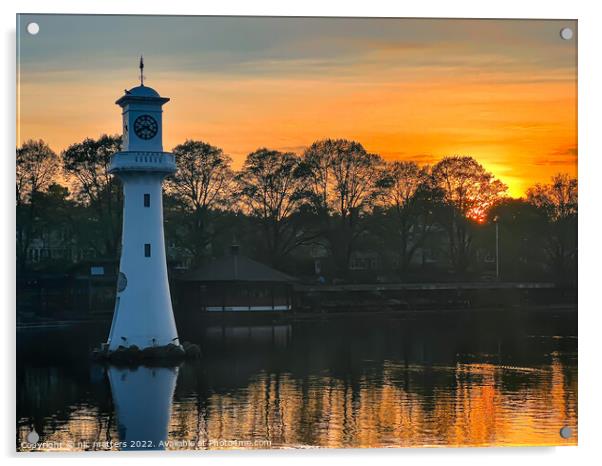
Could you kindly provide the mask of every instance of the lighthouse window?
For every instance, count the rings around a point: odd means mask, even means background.
[[[144,194],[144,207],[150,207],[150,194]]]
[[[146,243],[144,246],[144,253],[145,257],[150,257],[151,255],[151,245],[150,243]]]

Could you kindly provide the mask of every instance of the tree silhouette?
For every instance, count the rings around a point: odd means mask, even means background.
[[[24,271],[26,267],[26,254],[34,234],[34,225],[37,212],[37,195],[49,187],[59,170],[59,161],[56,153],[42,140],[29,140],[16,150],[16,195],[17,235],[16,248],[18,269]]]
[[[440,199],[440,190],[433,186],[432,179],[429,172],[429,167],[420,167],[414,162],[405,162],[395,161],[386,164],[379,182],[379,199],[386,210],[392,212],[397,226],[396,230],[399,238],[400,268],[402,275],[406,273],[417,249],[423,245],[426,238],[432,229],[434,221],[434,210]]]
[[[488,226],[483,229],[480,240],[482,247],[492,250],[496,246],[495,223],[497,223],[500,252],[498,259],[500,263],[500,273],[503,280],[516,281],[535,279],[541,280],[545,278],[544,268],[546,261],[542,240],[545,236],[548,228],[547,221],[543,217],[540,209],[523,198],[516,199],[507,197],[495,204],[488,212]]]
[[[544,210],[548,218],[553,221],[556,221],[568,218],[577,214],[578,200],[578,182],[576,178],[571,178],[566,174],[557,174],[553,176],[550,184],[538,184],[528,189],[527,194],[528,201],[539,208]]]
[[[498,180],[472,157],[464,156],[444,157],[432,169],[433,180],[442,192],[444,201],[449,208],[448,214],[444,216],[443,223],[448,231],[450,255],[452,263],[456,272],[463,273],[467,270],[470,259],[472,236],[470,225],[470,221],[484,222],[488,209],[498,201],[507,189],[506,185]]]
[[[262,148],[248,155],[238,174],[231,167],[231,160],[221,149],[202,141],[188,140],[174,148],[179,170],[166,181],[165,209],[166,237],[171,260],[194,265],[226,249],[234,234],[250,256],[296,274],[310,274],[314,258],[304,246],[319,244],[331,253],[322,265],[325,278],[376,279],[375,274],[349,271],[350,259],[355,251],[368,250],[379,255],[379,268],[385,275],[396,267],[408,280],[445,278],[451,265],[457,274],[487,269],[487,264],[470,261],[495,246],[494,229],[486,224],[496,215],[500,233],[504,276],[513,279],[554,279],[561,283],[576,282],[577,248],[577,180],[565,174],[554,176],[549,184],[537,184],[529,189],[524,199],[503,198],[507,187],[471,157],[446,157],[430,168],[410,161],[384,162],[380,156],[368,153],[360,143],[343,139],[324,139],[315,142],[300,155]],[[121,234],[122,190],[117,178],[108,173],[111,155],[120,149],[120,137],[104,135],[97,139],[88,138],[67,148],[62,155],[63,177],[59,172],[60,160],[44,141],[28,141],[17,149],[16,174],[17,234],[17,266],[20,274],[34,264],[26,257],[34,239],[45,249],[77,250],[75,258],[106,256],[116,258]],[[51,257],[35,264],[36,269],[57,270],[68,265],[68,259]],[[422,248],[425,252],[422,268],[413,267],[415,254]],[[449,248],[449,257],[436,254],[441,248]]]
[[[573,277],[576,281],[577,259],[577,221],[578,199],[578,180],[565,174],[558,174],[553,176],[550,184],[538,184],[527,190],[527,201],[540,209],[548,222],[548,227],[545,231],[545,237],[546,250],[552,267],[558,280],[566,281],[568,277]]]
[[[64,172],[73,182],[75,195],[80,202],[91,209],[95,213],[104,248],[100,252],[112,258],[116,258],[121,235],[122,189],[117,177],[112,176],[108,171],[112,155],[121,149],[121,136],[102,135],[98,140],[87,138],[81,142],[70,145],[62,154]]]
[[[248,213],[259,220],[263,228],[266,245],[271,265],[277,266],[282,258],[308,240],[307,232],[302,230],[295,217],[301,202],[301,194],[304,184],[304,180],[298,176],[299,157],[292,153],[287,153],[261,148],[247,156],[242,169],[237,177],[241,202]]]
[[[202,141],[188,140],[173,149],[178,168],[175,174],[167,178],[166,188],[176,199],[183,210],[190,213],[185,244],[195,258],[195,262],[199,262],[204,255],[215,233],[209,226],[210,215],[212,210],[229,207],[232,203],[232,197],[234,174],[231,168],[231,158],[219,148]]]
[[[21,205],[26,201],[30,200],[32,194],[45,190],[53,181],[59,169],[59,161],[56,153],[42,140],[29,140],[16,150],[16,199],[17,205]]]
[[[36,238],[42,241],[42,248],[60,249],[61,254],[52,258],[52,253],[42,258],[50,262],[55,269],[67,266],[73,258],[71,256],[72,248],[77,245],[80,236],[76,230],[81,223],[77,221],[75,217],[79,213],[75,202],[69,198],[70,194],[68,188],[52,182],[45,191],[36,193],[35,198],[38,212],[34,222],[34,230]]]
[[[322,220],[324,234],[328,240],[340,272],[347,273],[349,265],[349,261],[354,248],[354,243],[361,231],[359,224],[360,216],[369,209],[377,195],[384,162],[380,156],[368,153],[360,143],[343,139],[325,139],[313,143],[303,154],[303,160],[300,170],[306,186],[305,196]]]

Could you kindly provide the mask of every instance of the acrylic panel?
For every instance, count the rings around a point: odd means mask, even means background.
[[[16,268],[17,274],[16,450],[20,451],[169,450],[471,446],[577,445],[577,20],[137,16],[20,14],[17,18]]]

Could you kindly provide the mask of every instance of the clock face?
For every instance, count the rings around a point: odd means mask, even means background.
[[[142,139],[147,140],[151,139],[157,134],[158,128],[158,123],[152,116],[148,115],[142,115],[138,116],[134,122],[134,131],[137,136]]]

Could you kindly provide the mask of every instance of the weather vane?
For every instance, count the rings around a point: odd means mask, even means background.
[[[140,78],[141,86],[144,86],[144,79],[143,70],[144,68],[143,55],[141,55],[140,60],[139,66],[140,70]]]

